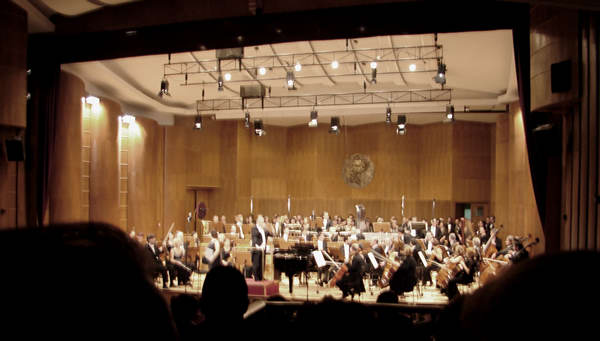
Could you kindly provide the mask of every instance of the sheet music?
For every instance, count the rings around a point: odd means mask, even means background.
[[[320,268],[326,265],[326,262],[323,255],[321,251],[317,250],[311,252],[315,260],[318,267],[319,268]]]
[[[368,256],[375,270],[376,269],[380,266],[379,265],[374,256],[371,251],[370,253],[369,251]]]

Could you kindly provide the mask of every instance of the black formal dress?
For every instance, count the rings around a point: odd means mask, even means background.
[[[355,294],[359,294],[366,291],[364,285],[363,280],[363,276],[365,271],[366,265],[365,259],[358,253],[354,255],[350,264],[348,271],[342,279],[335,284],[342,290],[344,298],[349,295],[354,296]]]
[[[417,264],[413,256],[409,254],[404,260],[401,265],[394,273],[390,281],[390,290],[394,291],[398,295],[402,295],[406,292],[411,292],[414,288],[417,282],[416,271]]]

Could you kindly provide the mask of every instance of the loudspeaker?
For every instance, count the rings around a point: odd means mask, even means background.
[[[571,73],[572,67],[571,60],[568,60],[560,62],[551,64],[551,93],[568,92],[571,88]]]
[[[10,161],[25,161],[25,156],[23,142],[21,139],[6,139],[5,141],[7,160]]]

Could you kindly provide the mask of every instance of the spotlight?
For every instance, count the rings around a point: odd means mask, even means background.
[[[230,73],[225,73],[224,77],[225,81],[230,81],[232,77]]]
[[[289,71],[288,70],[286,80],[287,78],[287,84],[288,90],[295,90],[295,77],[293,71]]]
[[[410,64],[409,66],[409,70],[412,72],[416,71],[416,64]]]
[[[397,120],[397,126],[396,133],[399,135],[405,135],[406,133],[406,116],[404,115],[398,115]]]
[[[221,74],[219,74],[217,82],[218,86],[218,91],[223,91],[223,78]]]
[[[296,72],[300,72],[302,68],[302,65],[298,62],[297,62],[294,67],[294,68]]]
[[[248,112],[246,112],[244,118],[244,124],[245,128],[250,128],[250,113]]]
[[[386,109],[386,114],[385,121],[386,125],[391,125],[392,119],[392,111],[390,107],[388,106]]]
[[[195,118],[194,129],[198,129],[198,130],[202,128],[202,117],[199,113]]]
[[[438,70],[436,76],[434,77],[433,78],[436,83],[443,85],[446,83],[446,76],[445,74],[447,70],[446,65],[440,61],[438,61]]]
[[[265,132],[262,120],[255,120],[254,123],[254,129],[255,135],[259,136],[263,136],[266,135],[266,130]]]
[[[158,94],[159,97],[167,96],[171,96],[169,92],[169,83],[167,79],[165,77],[161,82],[160,86],[160,90]]]
[[[309,127],[317,127],[318,123],[317,120],[318,116],[318,112],[316,110],[312,110],[310,114],[310,120],[308,124]]]
[[[331,120],[329,132],[330,133],[338,135],[340,131],[340,128],[339,117],[332,117]]]
[[[376,69],[377,67],[377,63],[376,61],[372,61],[370,64],[370,68],[372,69]]]
[[[372,84],[376,84],[377,82],[376,78],[377,76],[377,70],[378,69],[374,68],[372,70],[372,77],[371,82]]]
[[[266,73],[266,68],[264,67],[260,67],[258,71],[260,75],[265,75]]]
[[[446,106],[446,117],[448,121],[453,122],[454,120],[454,106],[450,104]]]
[[[337,69],[339,66],[339,62],[337,60],[333,60],[335,61],[332,61],[331,66],[333,69]]]

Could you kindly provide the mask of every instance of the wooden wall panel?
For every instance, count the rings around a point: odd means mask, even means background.
[[[128,230],[133,229],[137,232],[142,232],[146,235],[150,233],[157,235],[162,235],[163,219],[163,153],[163,134],[164,128],[158,125],[155,121],[141,117],[137,117],[135,122],[127,127],[121,127],[128,130],[128,165],[127,169],[128,175],[128,226]]]
[[[227,121],[221,123],[221,142],[220,165],[221,169],[220,174],[220,187],[209,192],[207,204],[209,205],[208,212],[210,215],[217,214],[226,215],[229,221],[233,221],[233,215],[237,214],[235,201],[236,195],[236,185],[237,181],[236,170],[237,146],[237,136],[238,122],[232,121]]]
[[[532,8],[530,26],[530,62],[531,68],[530,72],[531,86],[531,111],[540,110],[556,104],[574,101],[578,96],[578,59],[577,38],[578,24],[577,11],[556,7],[537,5]],[[572,72],[571,87],[570,91],[551,93],[551,64],[567,60],[571,60]]]
[[[3,86],[0,92],[0,125],[26,128],[26,100],[25,96],[27,92],[26,68],[27,56],[27,38],[28,32],[26,11],[14,3],[7,1],[0,2],[0,29],[3,33],[2,42],[2,50],[0,54],[0,82]]]
[[[452,196],[455,202],[472,203],[482,203],[489,202],[491,182],[490,175],[491,158],[490,151],[491,141],[490,136],[492,125],[483,123],[465,122],[455,122],[453,128],[452,151],[453,156],[452,179]]]
[[[494,168],[492,180],[492,202],[490,215],[494,215],[497,222],[507,222],[509,217],[508,206],[508,172],[509,168],[508,161],[508,128],[509,120],[507,116],[499,119],[495,124],[493,136],[494,162],[493,160]]]
[[[420,193],[419,198],[422,200],[452,200],[453,155],[452,151],[453,129],[453,125],[441,123],[428,125],[422,128],[422,132],[420,138],[419,153],[421,157],[419,161],[420,179]]]
[[[81,98],[85,96],[84,82],[75,76],[65,72],[60,73],[60,89],[57,101],[56,120],[62,124],[56,124],[54,159],[52,159],[49,183],[49,213],[50,223],[65,223],[81,221],[81,183],[80,179],[82,170],[81,156],[82,134],[82,102]]]
[[[165,193],[164,224],[167,228],[173,221],[177,229],[183,229],[189,211],[194,211],[194,192],[189,190],[187,186],[196,186],[211,189],[220,186],[221,172],[220,164],[221,158],[221,140],[220,132],[221,122],[204,119],[203,129],[199,130],[193,129],[194,117],[176,117],[174,126],[165,127],[165,169],[166,173],[165,184]]]
[[[599,163],[600,125],[598,117],[600,117],[598,85],[600,78],[598,71],[600,49],[598,45],[598,29],[600,22],[596,16],[582,12],[579,17],[580,27],[580,74],[579,82],[581,94],[579,103],[563,109],[563,139],[562,150],[563,154],[562,205],[562,215],[564,219],[561,223],[561,250],[593,250],[598,251],[600,247],[600,220],[599,216],[600,202],[600,180]]]
[[[100,103],[101,110],[97,113],[92,113],[90,119],[91,142],[90,165],[90,204],[89,219],[93,222],[103,222],[119,226],[120,215],[119,208],[119,178],[118,155],[118,116],[122,114],[121,109],[119,104],[109,99],[101,98]]]

